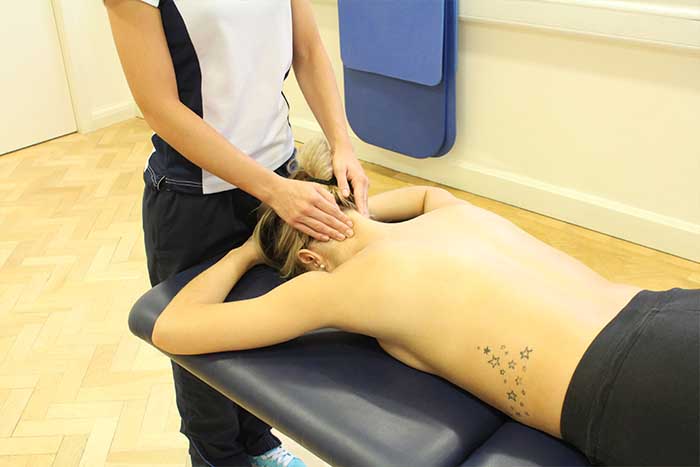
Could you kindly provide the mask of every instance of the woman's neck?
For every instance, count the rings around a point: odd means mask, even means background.
[[[353,223],[353,227],[354,235],[341,242],[333,240],[319,246],[320,253],[324,255],[331,264],[332,270],[347,261],[372,244],[385,239],[390,238],[395,229],[395,225],[380,222],[369,219],[355,211],[351,211],[347,213]]]

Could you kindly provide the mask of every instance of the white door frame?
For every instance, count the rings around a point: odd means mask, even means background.
[[[94,70],[96,54],[114,54],[113,50],[95,50],[96,46],[93,35],[95,27],[103,27],[106,21],[101,17],[96,18],[88,16],[94,9],[95,0],[51,0],[58,30],[77,126],[80,133],[86,133],[137,116],[137,108],[131,96],[119,96],[116,101],[107,106],[98,108],[94,101],[92,93],[99,85],[96,81]]]

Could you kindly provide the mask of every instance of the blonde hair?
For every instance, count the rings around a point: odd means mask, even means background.
[[[304,265],[299,259],[297,253],[302,249],[307,248],[314,239],[310,236],[296,229],[284,221],[270,206],[262,204],[259,209],[259,219],[253,234],[254,239],[260,247],[266,264],[279,270],[281,276],[285,278],[293,277],[307,271]],[[290,178],[302,181],[311,181],[318,180],[329,181],[333,180],[332,155],[326,139],[316,138],[306,143],[298,152],[297,157],[298,166],[296,170],[290,174]],[[348,198],[343,197],[336,183],[324,186],[334,197],[336,202],[342,210],[357,209],[352,192]]]

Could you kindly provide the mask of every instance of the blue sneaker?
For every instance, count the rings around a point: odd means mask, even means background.
[[[281,446],[279,446],[259,456],[251,456],[250,461],[253,467],[307,467],[303,461],[289,452]]]

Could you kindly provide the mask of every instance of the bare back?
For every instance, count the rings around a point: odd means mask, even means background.
[[[338,327],[375,337],[386,351],[409,366],[443,377],[520,421],[559,437],[559,421],[565,393],[576,366],[589,345],[598,333],[638,292],[639,288],[611,283],[578,261],[534,238],[510,222],[478,207],[467,205],[453,205],[396,225],[397,238],[372,244],[333,273],[344,284],[352,284],[353,300],[334,303]]]

